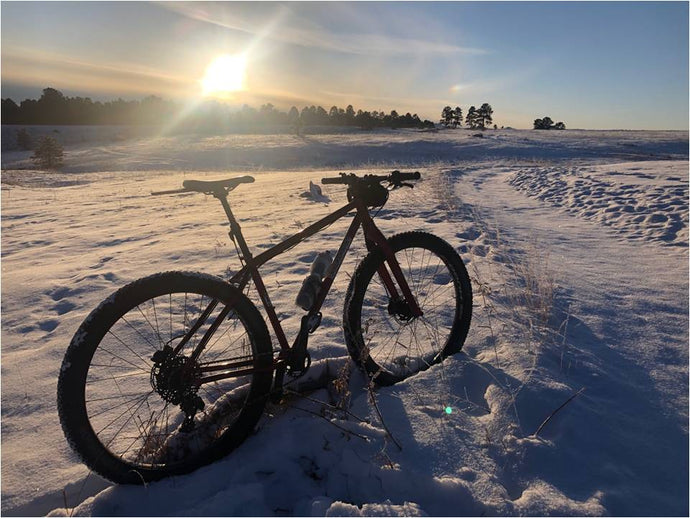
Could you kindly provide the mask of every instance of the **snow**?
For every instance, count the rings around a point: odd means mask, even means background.
[[[481,139],[466,131],[393,131],[312,135],[142,136],[114,139],[104,130],[92,136],[83,128],[72,130],[62,173],[31,171],[28,151],[2,151],[2,512],[6,515],[303,515],[307,516],[542,515],[688,515],[688,132],[564,131],[488,130]],[[350,377],[347,413],[333,407],[343,396],[328,388],[268,406],[254,434],[231,455],[194,473],[138,487],[114,486],[89,472],[69,449],[58,423],[55,400],[56,381],[64,352],[79,324],[100,302],[129,281],[164,270],[193,270],[228,278],[238,266],[218,202],[201,194],[151,197],[149,192],[179,188],[184,179],[209,180],[251,174],[257,181],[233,190],[229,199],[252,249],[261,251],[346,203],[343,186],[321,185],[322,196],[304,196],[320,179],[343,171],[381,174],[396,168],[423,173],[415,189],[394,192],[375,220],[386,235],[418,228],[439,235],[459,250],[472,278],[475,303],[472,326],[463,352],[401,383],[374,392],[384,423],[373,406],[364,376],[354,367]],[[302,314],[293,301],[317,251],[335,251],[350,221],[344,219],[263,267],[261,271],[288,337],[296,335]],[[308,342],[314,362],[307,376],[315,380],[326,371],[337,372],[349,362],[342,335],[342,302],[352,270],[366,252],[358,236],[324,307],[322,325]],[[537,437],[533,434],[556,409],[584,387],[583,391],[550,418]]]

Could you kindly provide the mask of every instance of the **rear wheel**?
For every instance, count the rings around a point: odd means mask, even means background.
[[[460,351],[470,326],[472,303],[471,283],[462,260],[449,244],[436,236],[422,232],[408,232],[392,237],[389,242],[406,280],[423,314],[416,318],[396,285],[399,297],[391,296],[377,273],[381,268],[387,268],[383,253],[379,250],[372,251],[358,267],[348,289],[345,305],[344,318],[345,337],[349,352],[354,361],[361,366],[381,385],[390,385],[441,361],[447,356]]]
[[[239,445],[252,430],[261,415],[272,381],[272,349],[265,323],[255,306],[240,292],[219,278],[190,272],[167,272],[142,279],[125,286],[103,302],[84,321],[72,340],[63,362],[58,382],[58,409],[62,426],[69,443],[87,465],[102,476],[119,483],[140,483],[190,471],[221,457]],[[210,339],[198,358],[193,352],[206,333]],[[184,346],[179,347],[186,334],[191,337]]]

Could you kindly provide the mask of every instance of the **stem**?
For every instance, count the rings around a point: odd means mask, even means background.
[[[376,411],[378,415],[379,419],[387,434],[398,448],[402,452],[402,447],[399,442],[395,439],[390,430],[387,426],[384,420],[377,403],[373,392],[372,385],[373,382],[370,382],[368,386],[369,396],[370,396],[370,400]]]
[[[538,436],[541,431],[545,426],[555,415],[559,411],[563,408],[576,397],[584,391],[586,387],[582,387],[580,390],[575,393],[569,398],[561,405],[550,414],[538,428],[533,435],[534,437]]]

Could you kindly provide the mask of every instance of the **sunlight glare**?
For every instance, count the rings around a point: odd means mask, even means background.
[[[246,71],[246,57],[243,55],[233,55],[225,54],[215,58],[207,67],[202,82],[202,91],[204,96],[212,96],[221,97],[226,94],[243,90],[244,86]]]

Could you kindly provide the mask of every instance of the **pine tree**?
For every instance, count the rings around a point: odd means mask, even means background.
[[[471,106],[468,111],[465,122],[467,126],[471,129],[475,129],[477,126],[477,117],[478,115],[475,106]]]
[[[453,127],[461,126],[462,124],[463,118],[462,111],[460,107],[456,107],[453,111],[452,118]]]
[[[452,108],[449,106],[445,106],[442,111],[440,122],[442,124],[447,127],[452,123],[453,113]]]
[[[489,125],[493,124],[492,116],[493,110],[491,106],[487,103],[483,103],[477,112],[477,117],[478,125],[481,129],[485,129]]]
[[[348,105],[346,108],[345,113],[345,120],[347,125],[351,125],[354,124],[355,117],[355,113],[354,109],[352,105]]]

